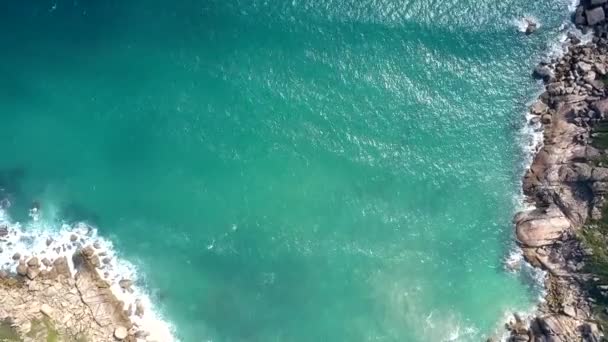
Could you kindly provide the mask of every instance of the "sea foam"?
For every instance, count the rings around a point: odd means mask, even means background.
[[[539,20],[535,17],[533,16],[527,15],[523,17],[518,19],[514,19],[512,22],[517,28],[517,30],[521,32],[526,32],[528,28],[528,27],[531,23],[535,23],[537,29],[541,27],[541,24]]]
[[[126,260],[120,258],[111,241],[100,236],[96,228],[82,222],[71,225],[45,220],[40,210],[34,209],[30,211],[30,220],[24,223],[14,222],[4,208],[0,210],[0,225],[8,228],[9,234],[3,238],[4,242],[0,251],[0,268],[14,272],[17,262],[12,258],[17,253],[26,258],[32,257],[45,258],[52,260],[65,256],[73,275],[75,271],[72,256],[77,249],[86,246],[94,246],[97,254],[104,261],[98,272],[102,278],[111,284],[111,290],[117,298],[125,303],[125,308],[132,307],[131,321],[140,329],[150,334],[143,341],[170,342],[177,341],[174,326],[163,318],[156,308],[149,295],[144,288],[137,286],[139,277],[136,266]],[[128,279],[133,281],[132,292],[123,290],[118,283],[122,279]],[[144,308],[144,315],[140,317],[134,314],[137,299]]]

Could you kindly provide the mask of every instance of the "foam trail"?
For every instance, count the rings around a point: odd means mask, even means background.
[[[0,267],[9,271],[14,271],[17,261],[13,260],[13,255],[17,253],[26,258],[35,256],[52,260],[65,256],[73,275],[75,270],[72,258],[73,253],[79,248],[86,246],[94,246],[97,254],[103,262],[98,274],[111,284],[111,290],[117,298],[125,303],[125,308],[132,307],[131,321],[142,330],[150,334],[144,341],[169,342],[178,341],[174,333],[174,327],[164,319],[156,309],[147,292],[138,286],[132,286],[132,293],[123,290],[118,283],[122,279],[138,280],[137,268],[129,262],[120,258],[114,248],[112,242],[98,235],[97,229],[83,223],[73,225],[49,223],[41,219],[42,213],[36,209],[30,211],[31,220],[24,225],[13,222],[5,210],[0,209],[0,226],[5,226],[9,228],[9,234],[3,238],[4,242],[0,252]],[[135,315],[136,301],[139,300],[145,311],[142,317]]]

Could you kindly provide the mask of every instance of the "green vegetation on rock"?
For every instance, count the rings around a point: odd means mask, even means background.
[[[25,335],[38,341],[55,342],[60,342],[60,335],[54,326],[54,324],[47,318],[40,320],[36,319],[32,320],[31,325],[31,330]]]
[[[1,322],[0,320],[0,342],[21,342],[22,340],[19,335],[15,328],[12,326],[10,321],[6,320],[2,320]]]
[[[608,122],[603,122],[596,124],[596,125],[593,130],[593,145],[598,148],[601,149],[608,149]]]
[[[579,235],[580,240],[589,255],[586,257],[584,270],[592,275],[592,280],[584,284],[589,297],[593,300],[593,304],[592,308],[598,322],[604,330],[608,329],[608,296],[604,295],[605,291],[599,286],[608,285],[608,250],[606,247],[608,242],[606,237],[608,236],[608,220],[604,214],[601,221],[590,223],[583,228]]]

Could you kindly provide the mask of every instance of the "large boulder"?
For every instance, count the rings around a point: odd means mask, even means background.
[[[32,257],[32,258],[28,260],[27,265],[31,267],[39,267],[39,261],[37,257]]]
[[[66,278],[70,278],[72,277],[70,269],[68,263],[66,256],[58,258],[53,262],[53,272],[57,275],[61,275],[65,277]]]
[[[515,217],[516,223],[516,233],[517,239],[524,247],[539,247],[552,244],[561,237],[564,232],[570,228],[571,224],[569,220],[565,216],[556,206],[552,206],[544,210],[539,209],[519,214]]]
[[[16,269],[17,274],[21,276],[26,276],[27,274],[28,269],[26,265],[23,263],[19,263],[19,264]]]
[[[605,13],[603,8],[601,7],[598,7],[585,11],[586,18],[588,26],[593,26],[602,22],[605,20]]]

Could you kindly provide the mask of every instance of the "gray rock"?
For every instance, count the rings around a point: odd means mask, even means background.
[[[131,290],[131,285],[132,287],[133,283],[131,280],[127,279],[122,279],[119,281],[119,285],[122,289],[127,290]]]
[[[96,267],[100,267],[101,265],[99,258],[97,255],[94,255],[89,259],[92,265]]]
[[[527,334],[518,334],[518,335],[510,336],[512,337],[508,340],[510,341],[515,342],[527,342],[531,340]]]
[[[534,117],[532,117],[529,122],[530,125],[534,126],[539,124],[541,120],[540,121],[540,117],[536,116]]]
[[[564,305],[563,309],[563,313],[571,317],[576,317],[576,309],[571,305]]]
[[[580,5],[579,5],[576,10],[575,15],[575,24],[580,25],[584,25],[586,24],[586,20],[584,14],[585,11],[584,6]]]
[[[141,300],[137,299],[136,298],[135,305],[136,305],[135,314],[136,315],[139,317],[143,317],[144,313],[144,308],[142,303]]]
[[[531,113],[537,115],[541,115],[548,111],[548,109],[549,109],[547,105],[541,101],[538,101],[534,103],[530,108]]]
[[[71,278],[71,272],[69,267],[68,262],[66,257],[61,257],[56,259],[53,263],[53,269],[58,275],[62,275],[66,277],[67,278]]]
[[[140,330],[136,332],[134,336],[139,339],[144,339],[150,335],[148,332],[141,330]]]
[[[553,71],[548,66],[544,65],[539,65],[534,69],[533,74],[533,76],[540,79],[547,81],[553,77],[554,75]]]
[[[29,261],[28,259],[27,265],[31,267],[39,267],[39,261],[37,257],[32,257]]]
[[[44,266],[49,267],[52,265],[51,261],[47,258],[43,258],[41,261],[41,262]]]
[[[3,237],[8,235],[9,231],[8,232],[8,227],[5,225],[1,226],[0,227],[0,237]]]
[[[591,0],[591,5],[594,6],[604,4],[608,2],[608,0]]]
[[[584,77],[585,82],[589,83],[587,84],[592,84],[592,82],[594,82],[596,78],[596,73],[593,71],[587,71],[585,76]]]
[[[560,93],[563,89],[564,88],[564,84],[561,82],[555,82],[548,84],[546,87],[547,91],[552,94],[556,94]]]
[[[586,18],[588,26],[593,26],[602,22],[605,20],[605,13],[603,8],[601,7],[598,7],[585,11]]]
[[[16,270],[17,274],[21,276],[26,276],[27,274],[28,269],[26,265],[22,263],[21,263],[17,266]]]
[[[22,256],[18,253],[15,253],[12,257],[13,260],[19,260],[21,257]]]
[[[577,69],[582,72],[584,73],[588,72],[592,69],[592,65],[589,64],[581,61],[576,64]]]
[[[86,258],[91,258],[95,254],[95,250],[90,246],[86,246],[88,247],[83,248],[82,253]]]
[[[527,24],[525,32],[526,35],[529,35],[535,32],[538,28],[538,24],[532,20],[526,19]]]
[[[31,280],[35,279],[40,273],[40,269],[37,267],[28,267],[26,273],[27,277]]]
[[[605,84],[603,81],[599,80],[592,80],[594,81],[589,81],[588,84],[592,85],[593,88],[597,90],[592,93],[596,96],[602,96],[603,94],[601,93],[597,94],[597,91],[600,91],[604,89],[606,85]]]
[[[602,208],[600,208],[596,206],[595,206],[591,208],[591,215],[590,215],[592,220],[600,220],[602,217]]]

